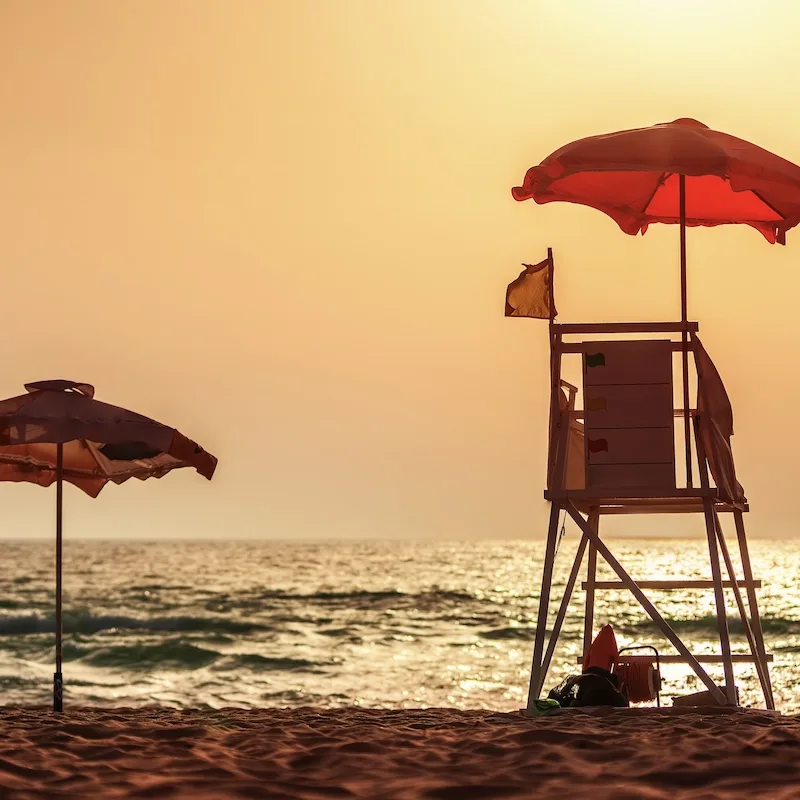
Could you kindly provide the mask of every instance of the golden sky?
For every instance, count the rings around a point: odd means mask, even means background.
[[[792,2],[527,0],[0,0],[0,272],[6,299],[0,395],[18,395],[25,381],[61,377],[95,383],[99,397],[175,425],[221,458],[212,484],[188,472],[156,482],[107,488],[96,502],[67,489],[65,535],[276,537],[526,537],[542,534],[547,388],[547,324],[502,317],[505,285],[549,246],[555,248],[558,304],[562,321],[678,318],[678,230],[666,225],[632,239],[601,213],[581,207],[513,202],[510,192],[527,168],[567,141],[597,133],[691,116],[800,162],[799,7]],[[791,535],[800,436],[791,410],[800,390],[800,230],[789,233],[787,248],[771,247],[751,229],[689,230],[689,309],[729,389],[736,417],[735,457],[752,509],[747,523],[754,534]],[[52,535],[54,491],[4,484],[2,536]],[[639,531],[630,519],[619,530]]]

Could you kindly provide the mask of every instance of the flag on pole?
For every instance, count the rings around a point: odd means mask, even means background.
[[[551,258],[550,257],[534,265],[522,264],[525,268],[518,278],[508,285],[506,293],[505,316],[510,317],[528,317],[544,319],[554,318],[557,314],[552,296],[552,265]]]

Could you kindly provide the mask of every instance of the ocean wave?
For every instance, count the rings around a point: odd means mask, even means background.
[[[2,675],[0,678],[0,689],[6,690],[23,687],[25,688],[42,684],[50,680],[49,676],[46,678],[38,678],[9,675]]]
[[[219,663],[214,665],[214,670],[219,671],[237,670],[244,668],[254,671],[287,671],[320,672],[322,667],[330,665],[337,662],[321,663],[304,659],[272,657],[268,657],[252,653],[244,654],[228,655]]]
[[[42,689],[49,690],[52,685],[52,677],[49,673],[45,675],[36,677],[28,677],[8,675],[0,675],[0,691],[7,692],[16,690],[35,689]],[[96,681],[76,679],[70,676],[68,685],[76,687],[90,687],[100,685],[118,685],[105,683],[99,685]]]
[[[165,632],[186,632],[222,634],[244,634],[258,632],[271,631],[272,627],[254,622],[221,617],[187,616],[141,618],[112,615],[95,615],[90,612],[64,613],[63,626],[65,633],[92,634],[107,630],[122,629]],[[54,617],[49,615],[41,616],[33,614],[0,616],[0,635],[19,635],[43,633],[52,633],[56,630]]]
[[[90,648],[80,645],[69,643],[64,646],[64,660],[68,662],[77,661],[96,667],[123,668],[133,670],[149,670],[155,667],[162,669],[196,669],[211,665],[221,656],[219,652],[179,640],[169,640],[156,644],[141,644],[119,645],[97,648]]]
[[[696,618],[664,618],[675,632],[685,636],[709,634],[712,638],[716,636],[718,629],[716,615],[704,615]],[[506,627],[490,628],[479,633],[480,638],[500,640],[533,640],[537,629],[533,626],[525,627]],[[787,635],[800,635],[800,620],[787,618],[761,617],[763,633],[768,636]],[[646,619],[635,621],[612,621],[613,626],[618,632],[636,635],[651,634],[661,636],[660,630],[653,621]],[[728,617],[728,632],[733,636],[745,636],[745,629],[740,617]]]
[[[667,622],[674,631],[685,634],[702,633],[716,634],[718,630],[717,618],[713,615],[706,615],[695,618],[665,618]],[[769,617],[761,617],[761,624],[764,633],[768,635],[783,635],[800,634],[800,620],[791,618]],[[614,624],[615,628],[622,632],[634,633],[642,631],[658,631],[657,625],[648,619],[635,622],[629,622]],[[742,620],[738,617],[728,617],[728,627],[730,634],[737,636],[745,636],[745,629]]]
[[[183,670],[193,670],[207,667],[219,672],[265,672],[269,671],[320,672],[322,668],[340,663],[335,660],[322,663],[300,658],[262,656],[256,653],[245,653],[233,654],[220,652],[210,647],[180,639],[171,639],[156,643],[147,644],[135,643],[97,647],[86,643],[67,642],[63,647],[64,662],[78,662],[95,667],[145,671],[154,669]],[[49,651],[41,657],[49,659],[51,655]]]
[[[131,593],[148,592],[175,591],[192,591],[196,593],[204,593],[211,590],[205,590],[191,585],[173,584],[157,584],[135,584],[127,587],[126,591]]]
[[[518,640],[531,641],[535,638],[536,631],[535,627],[508,627],[504,628],[494,629],[479,633],[480,638],[499,640]]]
[[[340,591],[319,591],[307,593],[297,593],[279,590],[271,590],[257,593],[250,602],[262,603],[267,602],[281,604],[286,602],[328,606],[336,608],[345,607],[356,610],[380,610],[396,608],[426,610],[466,603],[481,602],[470,592],[434,589],[422,592],[407,592],[395,589],[370,591],[364,590]]]
[[[0,609],[15,610],[26,608],[26,609],[30,609],[33,604],[31,602],[28,598],[21,599],[3,598],[0,601]]]

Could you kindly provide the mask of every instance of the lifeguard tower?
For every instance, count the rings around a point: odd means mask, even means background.
[[[549,445],[546,499],[551,505],[528,703],[531,710],[544,684],[570,598],[587,552],[584,654],[589,649],[594,625],[595,592],[619,588],[630,590],[677,652],[659,660],[686,662],[705,685],[713,703],[737,705],[733,666],[739,662],[754,662],[767,707],[775,708],[756,597],[760,584],[753,578],[743,520],[749,506],[736,477],[730,443],[733,430],[731,406],[719,375],[699,339],[697,322],[688,321],[686,228],[739,224],[757,230],[769,244],[785,244],[787,232],[800,224],[800,166],[751,143],[686,117],[670,122],[590,136],[564,145],[527,170],[522,184],[511,189],[514,200],[587,205],[609,217],[628,235],[644,234],[654,223],[679,225],[681,322],[671,323],[557,324],[553,296],[553,257],[528,268],[508,287],[506,315],[548,318],[551,352]],[[678,574],[666,581],[635,581],[602,540],[600,520],[615,514],[695,514],[702,517],[708,543],[711,581],[685,580]],[[712,655],[693,655],[647,597],[645,591],[678,589],[714,592],[720,652]],[[562,511],[572,518],[582,533],[562,601],[548,637],[547,630],[559,515]],[[732,653],[727,621],[726,591],[730,589],[747,637],[749,653]],[[732,517],[738,543],[741,577],[728,549],[721,521]],[[579,388],[564,380],[564,361],[580,358],[582,376]],[[619,581],[598,582],[596,572],[598,554],[611,566]],[[725,683],[719,687],[702,666],[714,662],[722,664]],[[696,378],[696,401],[690,402],[692,372]],[[643,657],[626,654],[618,659],[633,664]]]
[[[756,595],[760,582],[753,577],[743,520],[749,505],[736,478],[730,442],[733,431],[731,405],[719,374],[700,341],[697,322],[556,324],[553,297],[554,262],[551,250],[546,260],[528,268],[508,287],[506,315],[549,318],[550,356],[550,409],[547,490],[550,511],[528,699],[529,711],[541,694],[578,576],[585,569],[584,657],[595,633],[594,601],[597,591],[628,589],[677,652],[660,656],[660,663],[681,662],[687,664],[704,684],[714,704],[738,705],[734,668],[738,662],[754,663],[767,708],[775,708],[768,668],[773,656],[766,654]],[[689,514],[702,520],[708,544],[712,580],[685,580],[676,559],[675,575],[660,581],[643,581],[630,574],[602,538],[604,518],[620,515]],[[693,654],[647,596],[647,590],[669,591],[679,589],[714,593],[720,652],[713,654]],[[561,513],[568,514],[582,533],[553,623],[548,624]],[[732,654],[725,590],[730,590],[747,638],[749,652]],[[733,521],[741,564],[735,564],[723,533],[722,518]],[[582,386],[575,386],[563,378],[568,360],[579,360]],[[598,554],[617,575],[618,581],[597,581]],[[725,683],[718,685],[703,665],[721,663]],[[646,664],[647,655],[621,654],[619,665]],[[690,373],[696,386],[696,400],[690,401]]]

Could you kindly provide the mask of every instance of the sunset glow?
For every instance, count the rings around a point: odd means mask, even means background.
[[[531,165],[565,142],[596,133],[691,116],[800,162],[800,111],[784,81],[800,68],[796,39],[800,15],[794,5],[709,2],[367,2],[220,3],[174,0],[152,13],[143,5],[82,0],[45,6],[12,0],[0,8],[0,66],[7,79],[0,83],[0,208],[7,329],[13,339],[3,366],[7,396],[24,382],[57,375],[92,382],[100,395],[187,429],[222,459],[214,484],[197,497],[188,474],[161,485],[108,494],[95,504],[69,492],[71,534],[213,535],[232,530],[245,537],[406,536],[540,536],[544,525],[543,479],[547,385],[547,339],[543,326],[503,319],[503,291],[523,261],[537,261],[551,245],[556,253],[558,304],[563,320],[673,319],[678,312],[678,231],[669,225],[632,239],[591,208],[515,204],[509,193]],[[725,380],[736,412],[736,458],[741,480],[759,509],[752,534],[790,535],[794,526],[774,501],[793,492],[793,457],[800,435],[767,410],[777,375],[785,398],[800,391],[800,376],[785,355],[800,343],[794,326],[799,236],[790,232],[787,248],[769,247],[754,231],[730,228],[689,231],[690,311]],[[8,532],[50,532],[51,507],[29,502],[36,488],[1,486]],[[746,265],[758,265],[759,281],[749,278]]]

